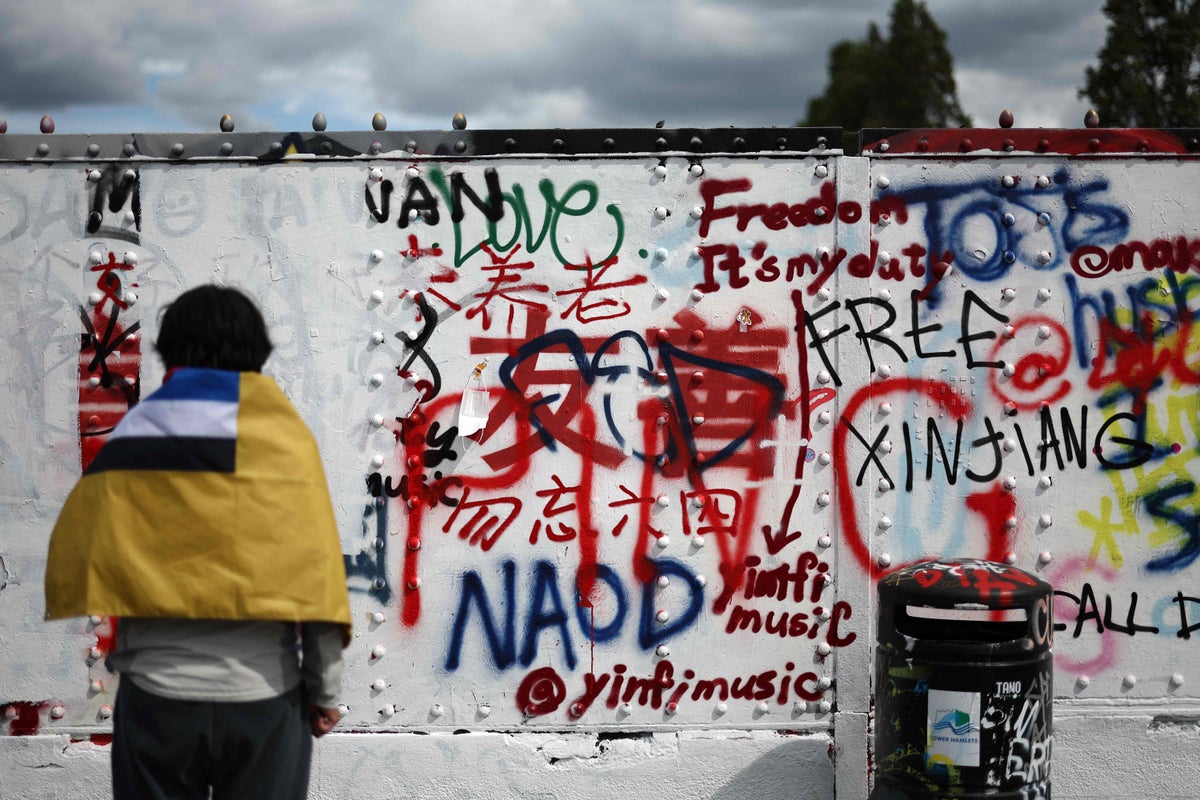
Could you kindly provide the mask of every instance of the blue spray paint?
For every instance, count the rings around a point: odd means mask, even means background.
[[[518,665],[523,667],[553,659],[538,653],[546,633],[555,634],[565,667],[573,671],[578,664],[570,620],[559,585],[559,569],[552,561],[540,560],[532,564],[530,589],[522,617],[518,617],[518,599],[517,563],[510,558],[501,563],[502,585],[489,592],[484,576],[472,569],[462,574],[459,599],[451,627],[445,667],[448,672],[456,671],[462,663],[464,644],[473,619],[482,633],[482,642],[495,669],[502,671]],[[696,623],[704,604],[704,587],[694,573],[682,562],[666,558],[653,560],[655,571],[653,578],[640,586],[641,595],[638,643],[643,650],[650,650],[662,642],[689,629]],[[629,610],[628,594],[618,573],[608,565],[597,564],[596,579],[609,587],[615,602],[612,619],[593,629],[593,608],[577,602],[575,617],[581,641],[607,642],[617,639],[624,630]],[[656,615],[661,606],[668,606],[672,616],[668,622],[658,623]],[[671,590],[658,590],[657,579],[663,576],[671,578]],[[517,646],[518,623],[522,632],[519,652]],[[570,586],[574,586],[574,576],[570,576]]]
[[[372,545],[353,556],[345,554],[343,556],[349,591],[369,594],[382,605],[387,605],[391,601],[392,591],[387,573],[387,504],[373,504],[365,506],[363,518],[363,537],[372,540]],[[372,516],[374,519],[374,537],[370,532]],[[366,586],[361,586],[360,578],[365,580]]]

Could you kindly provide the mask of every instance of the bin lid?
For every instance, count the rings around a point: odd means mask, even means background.
[[[893,572],[879,580],[878,639],[880,646],[901,649],[913,655],[954,657],[969,656],[1007,659],[1040,657],[1052,647],[1052,585],[1039,577],[1006,564],[980,560],[956,560],[919,563]]]
[[[941,608],[971,607],[1001,610],[1034,607],[1038,601],[1051,597],[1053,589],[1048,582],[1028,572],[1006,564],[981,560],[951,560],[922,562],[890,573],[878,581],[880,605],[908,604]]]

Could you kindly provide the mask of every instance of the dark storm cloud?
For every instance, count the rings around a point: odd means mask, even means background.
[[[946,33],[954,57],[960,97],[966,111],[974,116],[976,125],[994,125],[1000,110],[1007,107],[1016,113],[1018,125],[1079,127],[1087,104],[1076,96],[1087,66],[1095,63],[1095,55],[1103,44],[1107,20],[1101,12],[1102,0],[1011,0],[1005,4],[938,0],[929,7]]]
[[[884,4],[876,0],[843,0],[834,6],[827,0],[712,0],[711,5],[730,7],[742,9],[747,8],[775,9],[786,10],[805,9],[817,11],[831,19],[848,10],[854,10],[868,13],[873,17],[886,17],[890,3]]]
[[[60,60],[52,65],[40,64],[25,58],[21,54],[0,49],[0,73],[5,77],[0,83],[0,108],[12,111],[31,111],[38,112],[75,105],[136,103],[144,100],[144,87],[136,70],[122,67],[101,70],[92,59],[78,57],[66,61]]]
[[[1051,2],[1044,0],[1011,0],[1002,4],[942,3],[937,6],[937,20],[947,33],[957,67],[984,67],[1034,76],[1041,70],[1049,70],[1064,61],[1093,60],[1102,41],[1104,18],[1098,13],[1099,3],[1082,0]]]
[[[101,26],[91,30],[63,25],[63,13],[70,10],[57,2],[0,5],[0,108],[13,111],[43,111],[77,104],[100,103],[136,103],[144,99],[144,87],[133,61],[119,46],[119,36]]]
[[[648,14],[639,4],[614,2],[595,8],[586,5],[569,25],[550,26],[547,36],[529,35],[529,21],[522,17],[497,18],[487,37],[475,38],[474,29],[454,30],[455,53],[445,53],[442,36],[421,37],[421,43],[373,60],[378,85],[381,73],[403,77],[382,92],[403,109],[436,104],[451,94],[466,108],[484,109],[501,98],[580,88],[586,93],[589,117],[583,125],[645,125],[666,117],[671,124],[709,124],[791,125],[804,111],[807,98],[824,86],[827,49],[835,41],[865,31],[867,16],[835,15],[794,4],[751,4],[731,11],[732,4],[666,4],[651,6]],[[523,43],[517,52],[502,44],[510,34]],[[575,120],[562,120],[560,124],[582,124]]]
[[[394,128],[444,123],[457,110],[489,126],[645,126],[665,118],[671,126],[790,125],[804,114],[809,98],[825,89],[828,48],[841,39],[861,39],[872,21],[886,30],[891,0],[610,0],[598,4],[563,0],[411,0],[396,4],[321,0],[212,0],[203,4],[133,0],[100,8],[83,0],[43,0],[0,8],[0,112],[153,102],[163,118],[209,130],[222,113],[234,113],[240,130],[295,125],[319,109],[367,124],[373,111],[386,111]],[[992,115],[997,93],[1029,106],[1025,116],[1055,124],[1055,108],[1072,102],[1084,67],[1103,41],[1100,0],[927,0],[929,10],[947,33],[959,75],[960,98],[969,112]]]
[[[365,14],[348,6],[344,11],[324,2],[274,6],[267,4],[224,2],[186,13],[160,16],[141,35],[144,51],[159,53],[184,65],[176,74],[164,76],[157,86],[157,101],[182,118],[209,127],[224,113],[234,113],[239,128],[273,127],[269,115],[257,108],[283,92],[320,86],[329,79],[328,65],[343,51],[368,39],[372,33]]]
[[[358,47],[371,33],[366,12],[344,9],[323,0],[287,4],[217,0],[202,4],[178,3],[167,0],[133,0],[101,7],[84,0],[43,0],[38,3],[9,3],[0,13],[0,110],[51,110],[69,107],[154,102],[166,113],[183,120],[202,121],[209,127],[221,112],[238,111],[247,122],[254,116],[246,110],[258,104],[269,104],[271,96],[282,88],[320,84],[324,66],[349,47]]]

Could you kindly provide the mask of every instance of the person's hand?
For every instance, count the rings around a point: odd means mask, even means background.
[[[336,725],[340,718],[340,710],[336,707],[323,707],[313,705],[309,706],[310,715],[311,733],[316,739],[329,732]]]

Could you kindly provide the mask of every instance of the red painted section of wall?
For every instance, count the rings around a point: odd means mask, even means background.
[[[40,730],[41,713],[50,703],[46,701],[35,702],[27,701],[16,701],[4,705],[0,712],[0,719],[8,720],[8,734],[14,736],[25,736],[36,735]]]
[[[94,303],[91,310],[80,309],[83,328],[78,363],[78,427],[81,443],[81,468],[86,470],[104,443],[108,435],[128,410],[140,398],[140,382],[141,342],[138,334],[140,323],[121,318],[128,305],[123,299],[121,273],[132,269],[131,265],[116,261],[115,253],[109,252],[107,262],[91,267],[91,271],[99,273],[95,287],[99,290],[99,301]]]
[[[1185,154],[1196,149],[1168,131],[1156,129],[980,129],[918,129],[885,133],[886,137],[875,138],[885,131],[866,131],[864,136],[873,136],[869,142],[864,141],[862,149],[863,154],[955,154],[974,153],[991,157],[996,153],[1013,152],[1071,155],[1126,153],[1152,153]]]

